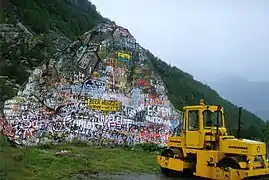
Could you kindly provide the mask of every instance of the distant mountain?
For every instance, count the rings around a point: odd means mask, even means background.
[[[233,103],[239,106],[242,106],[248,110],[254,113],[264,120],[269,120],[269,82],[260,82],[250,81],[242,77],[231,75],[223,74],[215,77],[215,79],[211,80],[207,80],[207,84],[218,92],[224,98],[229,100]]]

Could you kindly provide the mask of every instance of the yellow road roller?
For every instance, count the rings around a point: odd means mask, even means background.
[[[253,179],[268,179],[269,170],[266,155],[266,144],[263,142],[256,141],[228,135],[227,130],[225,127],[224,108],[220,106],[212,105],[205,105],[203,100],[200,100],[200,105],[187,106],[183,107],[184,115],[180,130],[180,133],[169,137],[167,143],[168,147],[159,155],[157,157],[157,161],[160,166],[162,173],[168,176],[173,172],[179,172],[183,173],[188,172],[203,179],[230,180]],[[239,120],[241,115],[241,107],[239,110]]]

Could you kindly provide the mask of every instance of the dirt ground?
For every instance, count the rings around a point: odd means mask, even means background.
[[[101,172],[97,173],[84,173],[76,175],[71,179],[74,180],[196,180],[198,179],[193,177],[191,178],[184,178],[176,176],[170,177],[169,178],[164,176],[165,175],[157,174],[138,173],[130,172],[124,172],[110,173]]]

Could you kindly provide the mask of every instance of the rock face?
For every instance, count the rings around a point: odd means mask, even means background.
[[[21,23],[15,24],[0,24],[0,111],[2,111],[4,101],[9,98],[15,95],[20,87],[19,83],[16,80],[13,75],[8,77],[8,73],[12,75],[10,66],[14,64],[22,69],[25,68],[21,66],[29,63],[25,57],[15,59],[24,52],[27,53],[33,49],[36,45],[40,43],[37,37],[32,35]]]
[[[154,71],[151,63],[142,47],[138,44],[128,30],[114,24],[101,24],[82,36],[80,40],[73,43],[60,54],[34,70],[28,80],[23,90],[18,92],[17,96],[5,102],[4,109],[4,118],[0,119],[0,130],[11,139],[20,144],[31,145],[50,142],[70,141],[76,138],[99,144],[119,144],[126,143],[130,145],[137,143],[152,142],[162,145],[166,142],[167,138],[179,124],[180,114],[175,109],[168,99],[164,85],[161,79]]]
[[[52,31],[45,35],[43,34],[32,34],[24,25],[19,22],[11,24],[0,24],[0,90],[0,111],[2,114],[3,107],[5,100],[9,99],[15,96],[21,87],[28,78],[33,69],[53,54],[63,50],[72,42],[70,40],[59,33]]]

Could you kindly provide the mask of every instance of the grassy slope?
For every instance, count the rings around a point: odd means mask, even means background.
[[[42,180],[50,180],[69,179],[72,175],[84,172],[91,172],[93,173],[98,171],[109,172],[125,171],[142,172],[155,172],[159,169],[156,160],[156,152],[152,152],[152,153],[141,150],[134,151],[126,148],[111,148],[89,147],[83,147],[71,144],[52,146],[46,150],[39,148],[15,148],[9,147],[7,143],[5,143],[3,148],[3,139],[2,141],[2,149],[0,149],[0,179],[17,180],[19,176],[26,180],[31,180],[35,179]],[[61,150],[70,150],[74,156],[62,156],[64,157],[55,156],[55,153]]]

